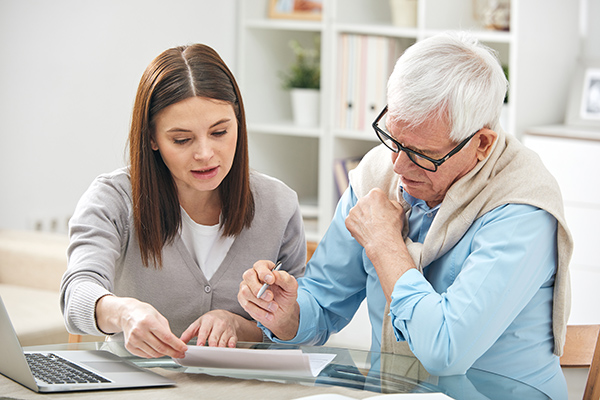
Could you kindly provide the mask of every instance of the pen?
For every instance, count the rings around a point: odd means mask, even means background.
[[[265,283],[261,288],[258,293],[257,296],[257,298],[259,298],[263,295],[267,288],[268,288],[269,284]],[[282,262],[280,261],[278,261],[273,271],[278,271],[280,268],[282,264]]]

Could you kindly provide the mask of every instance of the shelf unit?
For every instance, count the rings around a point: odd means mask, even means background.
[[[250,140],[250,160],[252,168],[283,180],[297,192],[306,217],[307,239],[318,241],[329,225],[337,200],[333,171],[335,159],[362,155],[379,143],[369,128],[363,131],[341,130],[335,126],[335,106],[340,97],[335,83],[338,75],[339,40],[343,34],[383,36],[397,40],[402,49],[418,41],[442,31],[461,29],[470,31],[484,43],[496,50],[502,63],[509,66],[510,76],[509,102],[506,107],[505,130],[519,137],[529,127],[563,122],[567,96],[580,45],[578,35],[579,2],[559,0],[513,0],[511,4],[511,30],[506,32],[486,30],[474,18],[474,5],[478,0],[418,0],[417,26],[411,29],[393,26],[389,0],[323,0],[323,15],[320,21],[267,18],[269,0],[238,0],[239,31],[237,68],[236,75],[240,84],[246,108]],[[319,126],[312,128],[293,126],[289,93],[281,88],[280,75],[294,60],[288,41],[295,39],[305,46],[311,47],[317,34],[321,39],[321,118]]]

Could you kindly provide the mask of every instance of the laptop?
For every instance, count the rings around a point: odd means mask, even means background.
[[[94,390],[157,387],[175,385],[175,382],[147,369],[140,368],[131,362],[120,357],[110,352],[102,350],[83,350],[39,351],[31,352],[23,350],[19,341],[1,297],[0,298],[0,373],[22,385],[36,392],[64,392]],[[51,383],[54,378],[50,377],[49,369],[53,369],[56,363],[67,364],[61,368],[69,375]],[[43,364],[39,370],[39,364]]]

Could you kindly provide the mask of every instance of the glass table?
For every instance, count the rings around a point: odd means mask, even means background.
[[[28,351],[88,350],[95,349],[108,350],[144,368],[150,368],[177,381],[177,386],[172,388],[113,391],[105,391],[110,398],[118,398],[118,392],[126,393],[128,399],[133,399],[132,393],[141,393],[140,398],[153,398],[154,391],[170,398],[184,398],[192,392],[202,390],[202,399],[219,398],[216,393],[212,398],[206,388],[227,387],[232,391],[252,390],[244,395],[245,400],[264,398],[261,392],[270,393],[273,400],[273,390],[282,389],[276,399],[294,399],[312,394],[333,392],[358,399],[386,393],[442,393],[456,400],[477,399],[527,400],[548,399],[546,395],[526,384],[506,377],[472,368],[464,375],[440,377],[429,375],[414,356],[405,356],[334,347],[285,345],[269,343],[239,343],[237,347],[248,349],[300,349],[304,353],[320,353],[335,354],[335,358],[315,377],[280,375],[276,372],[261,373],[251,370],[191,367],[183,367],[170,358],[145,359],[131,355],[124,347],[123,342],[82,342],[78,343],[26,347]],[[0,394],[20,398],[35,398],[23,395],[29,390],[23,388],[24,392],[8,392],[4,390],[10,380],[0,375]],[[85,397],[102,398],[102,392],[85,393]],[[82,397],[82,393],[71,393],[64,396]],[[247,389],[242,383],[251,384],[252,389]]]

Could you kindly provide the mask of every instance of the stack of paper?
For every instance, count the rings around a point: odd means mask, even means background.
[[[173,360],[182,366],[191,367],[216,368],[246,370],[256,373],[274,373],[278,375],[315,377],[335,358],[335,354],[313,353],[304,353],[300,350],[274,349],[276,350],[254,349],[228,348],[201,346],[189,346],[184,358]]]

